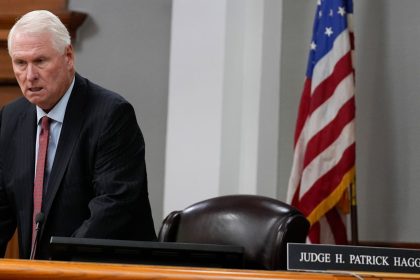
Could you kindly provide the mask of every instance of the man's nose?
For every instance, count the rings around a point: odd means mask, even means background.
[[[27,78],[29,81],[33,81],[38,79],[38,72],[36,68],[33,64],[28,64],[27,69]]]

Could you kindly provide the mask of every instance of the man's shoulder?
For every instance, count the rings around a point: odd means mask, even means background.
[[[132,105],[121,95],[94,82],[77,74],[76,75],[76,80],[67,110],[73,114],[75,112],[81,112],[86,120],[91,119],[95,121],[102,121],[112,119],[116,116],[126,115],[126,117],[135,116],[134,109]]]
[[[35,121],[35,106],[28,102],[25,98],[22,97],[6,105],[1,109],[0,118],[0,140],[2,144],[0,145],[4,145],[4,141],[8,141],[11,139],[11,135],[17,131],[17,128],[22,127],[19,125],[28,121]]]
[[[23,112],[25,112],[30,109],[33,109],[34,106],[25,98],[24,97],[20,97],[15,100],[5,105],[2,109],[2,113],[3,117],[6,116],[17,116],[21,114]]]
[[[90,106],[110,106],[120,104],[129,103],[123,96],[116,92],[102,86],[97,83],[90,80],[77,74],[76,75],[75,91],[80,91],[88,98],[90,102]]]

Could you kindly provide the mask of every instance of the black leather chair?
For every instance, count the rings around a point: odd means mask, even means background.
[[[244,250],[244,267],[251,269],[286,269],[287,262],[286,255],[288,242],[305,243],[309,228],[309,222],[299,211],[287,204],[271,198],[253,195],[230,195],[208,199],[192,205],[183,210],[170,213],[164,220],[159,232],[158,240],[162,242],[173,242],[218,244],[242,246]]]

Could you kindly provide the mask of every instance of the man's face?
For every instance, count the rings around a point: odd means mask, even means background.
[[[63,54],[57,51],[53,46],[50,34],[31,35],[23,33],[16,33],[10,53],[11,55],[14,73],[23,94],[30,102],[38,106],[46,111],[50,110],[62,97],[68,88],[74,75],[74,57],[71,45],[67,46]]]

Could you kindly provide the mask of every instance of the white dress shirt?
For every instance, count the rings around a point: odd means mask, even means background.
[[[47,113],[40,108],[41,107],[36,106],[37,118],[37,134],[35,147],[36,149],[35,159],[38,157],[39,136],[41,128],[41,118],[45,116],[50,117],[50,130],[48,147],[47,152],[47,157],[44,176],[44,194],[48,184],[49,175],[51,171],[53,164],[57,148],[62,126],[67,105],[69,99],[74,85],[75,80],[74,77],[70,86],[64,95],[56,105]],[[35,160],[35,170],[36,170],[36,164],[37,160]]]

